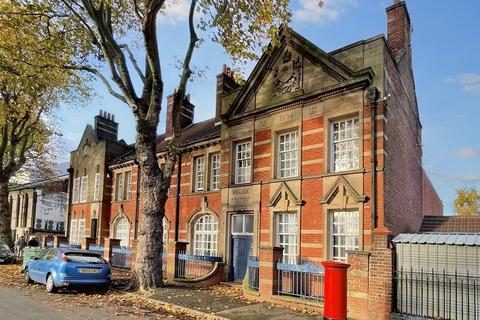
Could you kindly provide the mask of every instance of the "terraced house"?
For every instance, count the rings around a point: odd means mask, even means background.
[[[169,256],[184,250],[188,256],[204,256],[203,261],[222,261],[224,265],[208,274],[218,273],[215,279],[243,282],[250,274],[248,266],[258,269],[249,283],[254,294],[266,299],[281,293],[297,296],[315,296],[315,285],[300,292],[294,286],[281,287],[283,274],[274,268],[276,262],[292,266],[319,266],[322,260],[335,260],[352,263],[349,290],[349,307],[352,315],[367,310],[391,310],[392,256],[389,240],[395,234],[418,231],[424,215],[443,215],[443,206],[422,167],[422,132],[412,67],[411,26],[406,4],[400,0],[387,8],[388,33],[357,42],[331,52],[325,52],[287,26],[282,29],[280,46],[260,58],[252,72],[243,84],[236,83],[226,67],[217,78],[215,118],[194,124],[194,106],[186,100],[182,114],[183,130],[180,159],[171,186],[164,225]],[[138,171],[133,148],[117,138],[117,124],[110,115],[102,113],[96,117],[95,128],[88,126],[78,148],[71,156],[71,184],[68,233],[71,243],[80,243],[83,238],[96,238],[97,243],[119,238],[121,246],[134,247],[139,224],[139,208],[142,196],[138,192]],[[165,133],[158,136],[158,156],[160,165],[165,144],[173,132],[168,126]],[[171,114],[173,95],[168,98],[167,119]],[[175,259],[167,259],[169,272],[175,268]],[[178,270],[171,275],[179,277]]]

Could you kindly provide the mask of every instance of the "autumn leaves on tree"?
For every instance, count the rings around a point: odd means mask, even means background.
[[[181,134],[179,119],[179,113],[187,91],[187,84],[193,75],[192,58],[203,37],[219,43],[237,65],[258,57],[267,43],[277,44],[278,27],[290,19],[289,0],[241,0],[235,1],[213,0],[191,0],[187,25],[189,37],[183,40],[187,45],[183,59],[178,63],[180,78],[177,84],[172,115],[174,137],[169,142],[165,156],[166,164],[163,170],[158,165],[155,143],[164,93],[164,81],[159,47],[170,45],[157,39],[158,17],[168,11],[172,1],[158,0],[131,0],[125,1],[103,0],[41,0],[17,1],[5,3],[2,17],[16,17],[17,23],[23,23],[21,19],[35,22],[32,34],[47,42],[50,47],[35,48],[43,41],[34,41],[33,52],[47,52],[48,59],[41,57],[37,59],[18,59],[23,68],[35,68],[42,80],[51,85],[57,85],[50,92],[55,95],[35,102],[36,110],[42,110],[38,119],[48,119],[44,107],[50,105],[50,99],[70,98],[71,88],[78,85],[80,94],[88,92],[83,84],[91,77],[95,77],[103,83],[112,96],[127,104],[136,119],[136,154],[142,177],[140,188],[142,199],[141,217],[142,223],[139,237],[136,267],[132,283],[139,289],[150,289],[163,285],[162,265],[163,233],[162,220],[164,216],[167,195],[177,158],[178,140]],[[51,128],[46,122],[45,127],[51,135]],[[21,151],[24,145],[20,144],[14,148]],[[16,62],[18,58],[4,57]],[[6,190],[0,190],[0,194],[5,194],[6,202]],[[9,38],[2,30],[2,37]],[[25,149],[31,145],[27,141]],[[44,142],[49,139],[46,133]],[[138,48],[134,54],[132,48]]]

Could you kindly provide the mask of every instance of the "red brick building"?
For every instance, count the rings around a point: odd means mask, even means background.
[[[183,132],[180,158],[167,201],[165,241],[188,242],[187,251],[192,254],[206,256],[222,256],[225,263],[224,280],[243,281],[249,256],[260,257],[260,295],[268,297],[275,293],[274,273],[270,272],[277,257],[288,264],[300,264],[307,261],[317,264],[325,260],[349,261],[354,271],[349,284],[351,315],[358,310],[391,310],[392,255],[389,245],[390,237],[401,232],[418,232],[424,215],[443,215],[443,206],[422,167],[422,136],[412,65],[410,17],[404,2],[395,1],[387,10],[388,36],[379,35],[327,53],[291,29],[283,28],[280,45],[269,55],[263,55],[243,85],[237,84],[226,69],[217,77],[216,117],[199,123],[194,123],[194,106],[187,100],[182,113]],[[78,242],[83,237],[95,237],[101,244],[105,237],[121,239],[122,245],[132,246],[137,236],[141,198],[138,192],[138,172],[133,148],[118,140],[113,116],[100,114],[93,129],[88,126],[78,148],[71,156],[72,176],[69,233],[71,242]],[[172,130],[167,127],[166,133],[158,136],[159,163]],[[172,95],[168,100],[167,119],[171,113]],[[284,248],[279,255],[275,247]]]

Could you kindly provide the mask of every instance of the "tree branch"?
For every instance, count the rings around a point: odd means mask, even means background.
[[[116,98],[125,103],[127,103],[127,101],[125,97],[119,93],[114,90],[109,82],[106,77],[104,77],[102,73],[98,70],[94,68],[86,66],[64,66],[65,69],[77,70],[84,71],[88,72],[94,75],[103,82],[109,93]]]
[[[144,84],[145,82],[145,77],[138,65],[138,64],[130,49],[127,44],[122,44],[118,47],[125,49],[128,52],[129,58],[135,69],[137,73],[141,79]]]

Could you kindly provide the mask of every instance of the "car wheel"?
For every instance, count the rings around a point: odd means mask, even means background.
[[[26,284],[31,284],[33,283],[32,279],[31,279],[29,274],[28,269],[24,271],[24,277]]]
[[[53,276],[51,273],[49,276],[48,274],[46,285],[46,289],[48,293],[52,293],[56,292],[56,288],[57,289],[55,286]]]

